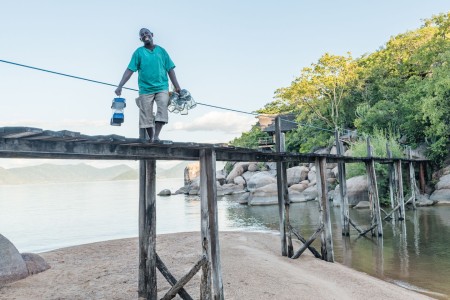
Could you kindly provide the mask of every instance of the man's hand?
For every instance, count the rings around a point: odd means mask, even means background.
[[[118,86],[120,87],[117,87],[116,91],[115,89],[115,93],[117,96],[121,96],[122,87]]]

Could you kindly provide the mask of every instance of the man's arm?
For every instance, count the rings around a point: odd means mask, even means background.
[[[176,77],[176,75],[173,67],[168,73],[170,79],[175,88],[175,91],[178,93],[180,93],[181,89]]]
[[[133,75],[133,71],[127,68],[124,73],[122,78],[116,90],[115,91],[116,95],[119,96],[121,95],[122,88],[125,84],[131,77]]]

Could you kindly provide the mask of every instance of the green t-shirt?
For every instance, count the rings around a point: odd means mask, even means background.
[[[134,72],[138,71],[139,77],[138,75],[139,94],[152,94],[168,90],[168,78],[167,73],[175,67],[167,52],[161,47],[156,45],[152,51],[142,46],[135,51],[127,68]]]

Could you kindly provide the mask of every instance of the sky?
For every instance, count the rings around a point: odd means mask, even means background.
[[[354,58],[375,51],[384,45],[390,37],[420,27],[422,20],[450,10],[450,0],[395,0],[363,1],[359,0],[325,1],[236,1],[168,1],[104,1],[96,0],[60,1],[2,0],[0,14],[0,59],[113,84],[118,84],[134,50],[141,46],[138,34],[140,28],[145,27],[153,31],[155,43],[166,49],[176,66],[175,72],[181,87],[188,90],[197,102],[248,112],[253,112],[273,100],[274,91],[279,88],[289,86],[303,68],[315,62],[325,53],[344,55],[349,51]],[[125,121],[120,127],[109,125],[112,112],[110,108],[116,88],[24,68],[0,62],[0,127],[13,126],[37,127],[47,130],[69,130],[91,135],[105,135],[114,134],[130,137],[138,137],[138,111],[134,101],[138,92],[123,90],[122,97],[126,98]],[[183,142],[227,143],[257,122],[254,116],[198,105],[186,115],[170,114],[169,123],[163,129],[160,138]],[[0,167],[11,167],[34,163],[23,160],[0,159]],[[137,73],[125,86],[137,89]]]

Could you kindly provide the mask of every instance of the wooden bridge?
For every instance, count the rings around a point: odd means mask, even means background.
[[[427,160],[373,157],[370,142],[368,142],[368,157],[349,157],[341,155],[342,147],[336,134],[338,155],[285,153],[281,142],[280,119],[275,124],[278,133],[276,137],[277,152],[239,148],[223,144],[180,143],[162,144],[146,143],[143,139],[129,138],[115,135],[101,136],[89,136],[70,131],[51,131],[26,127],[8,127],[0,128],[0,158],[80,159],[99,160],[140,160],[139,223],[139,296],[148,299],[157,299],[156,268],[160,271],[172,286],[162,299],[170,299],[179,294],[182,299],[193,299],[182,287],[202,268],[200,295],[201,299],[224,299],[221,271],[216,186],[216,161],[228,161],[277,162],[278,201],[280,222],[281,254],[293,258],[298,258],[307,248],[316,256],[330,262],[334,261],[329,204],[326,196],[327,191],[325,163],[338,163],[341,200],[342,235],[349,236],[351,224],[361,236],[371,231],[374,236],[382,236],[382,220],[378,196],[377,180],[374,167],[374,163],[390,164],[390,190],[392,211],[388,215],[396,214],[396,218],[400,219],[404,218],[404,210],[402,164],[409,164],[411,185],[415,188],[414,163],[422,169]],[[197,262],[186,275],[177,280],[170,272],[156,253],[156,160],[199,160],[201,168],[200,182],[201,190],[201,223],[202,251]],[[315,163],[316,167],[320,220],[320,226],[308,241],[289,224],[289,209],[290,205],[286,175],[287,163]],[[349,218],[345,181],[345,163],[365,163],[368,176],[369,190],[369,198],[371,202],[371,218],[367,229],[362,229]],[[296,236],[303,244],[294,254],[292,235]],[[310,244],[321,235],[321,252],[314,249]],[[412,188],[412,197],[408,201],[414,204],[416,189]],[[139,136],[144,137],[145,133],[142,129]]]

